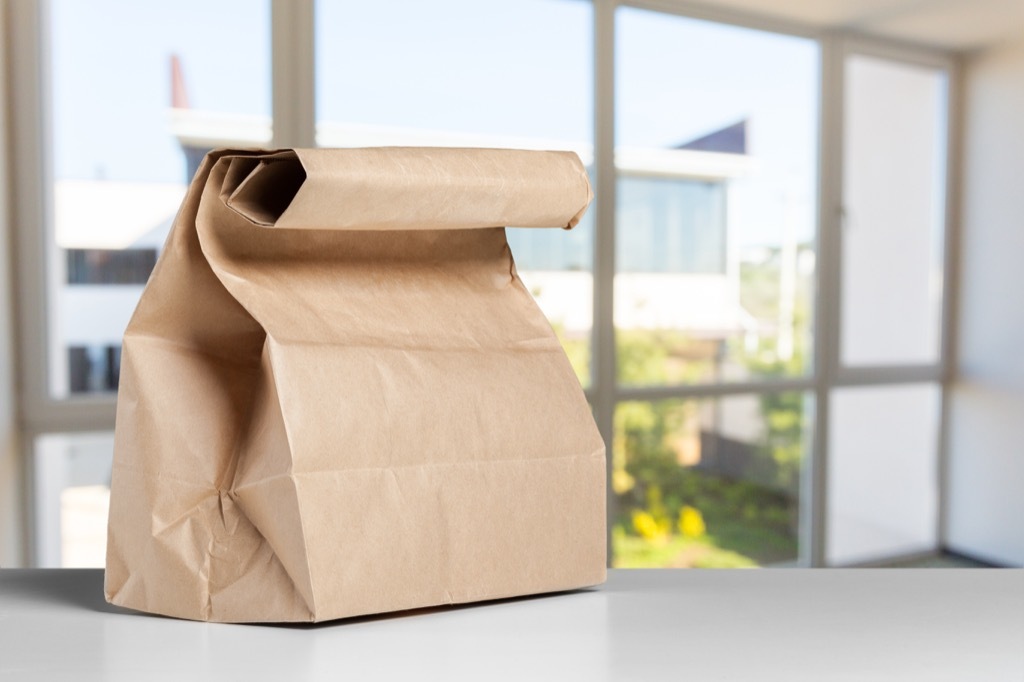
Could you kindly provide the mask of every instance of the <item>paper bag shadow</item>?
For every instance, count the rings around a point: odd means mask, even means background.
[[[145,618],[169,618],[163,616],[136,611],[109,604],[105,599],[103,587],[104,575],[103,569],[64,569],[48,571],[15,571],[5,576],[4,587],[32,599],[40,604],[66,606],[97,612],[124,615]],[[490,608],[496,605],[564,598],[569,595],[593,592],[598,588],[590,587],[565,591],[513,597],[470,603],[443,605],[361,616],[311,623],[250,623],[245,625],[261,627],[300,629],[314,629],[336,627],[376,621],[396,620],[440,613]]]
[[[596,592],[597,586],[562,591],[519,596],[456,604],[448,604],[368,615],[351,617],[312,623],[300,622],[265,623],[252,623],[247,625],[259,627],[294,629],[316,629],[347,626],[370,622],[399,620],[434,614],[492,608],[499,605],[555,599],[562,599],[572,595]]]

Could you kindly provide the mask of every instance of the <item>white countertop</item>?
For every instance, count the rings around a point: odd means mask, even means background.
[[[1024,682],[1024,570],[880,569],[840,570],[612,570],[605,586],[589,590],[457,607],[446,607],[315,625],[270,626],[209,624],[136,614],[105,604],[100,570],[9,570],[0,570],[0,681],[115,680],[528,680],[736,680],[751,681],[912,680],[972,682]]]

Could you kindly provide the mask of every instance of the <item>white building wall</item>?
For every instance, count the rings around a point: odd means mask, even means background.
[[[966,68],[964,165],[963,170],[962,246],[959,259],[961,285],[958,326],[958,375],[951,396],[949,495],[945,502],[948,522],[946,543],[951,549],[1003,564],[1024,566],[1024,304],[1024,119],[1024,37],[1011,44],[993,48],[972,58]]]

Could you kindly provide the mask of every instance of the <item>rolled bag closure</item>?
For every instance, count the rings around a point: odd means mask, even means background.
[[[228,164],[219,196],[226,206],[257,226],[280,229],[353,230],[427,230],[499,227],[554,227],[570,229],[579,222],[593,196],[585,168],[574,152],[501,149],[380,147],[344,149],[293,149],[260,153],[224,154],[217,163]]]

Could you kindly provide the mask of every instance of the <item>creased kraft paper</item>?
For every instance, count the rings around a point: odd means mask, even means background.
[[[508,150],[381,148],[340,150],[219,151],[209,154],[193,181],[124,338],[117,416],[105,592],[110,603],[188,619],[236,622],[311,621],[576,588],[602,583],[605,577],[605,453],[586,400],[552,329],[518,277],[502,226],[574,227],[592,197],[585,170],[573,153]]]

